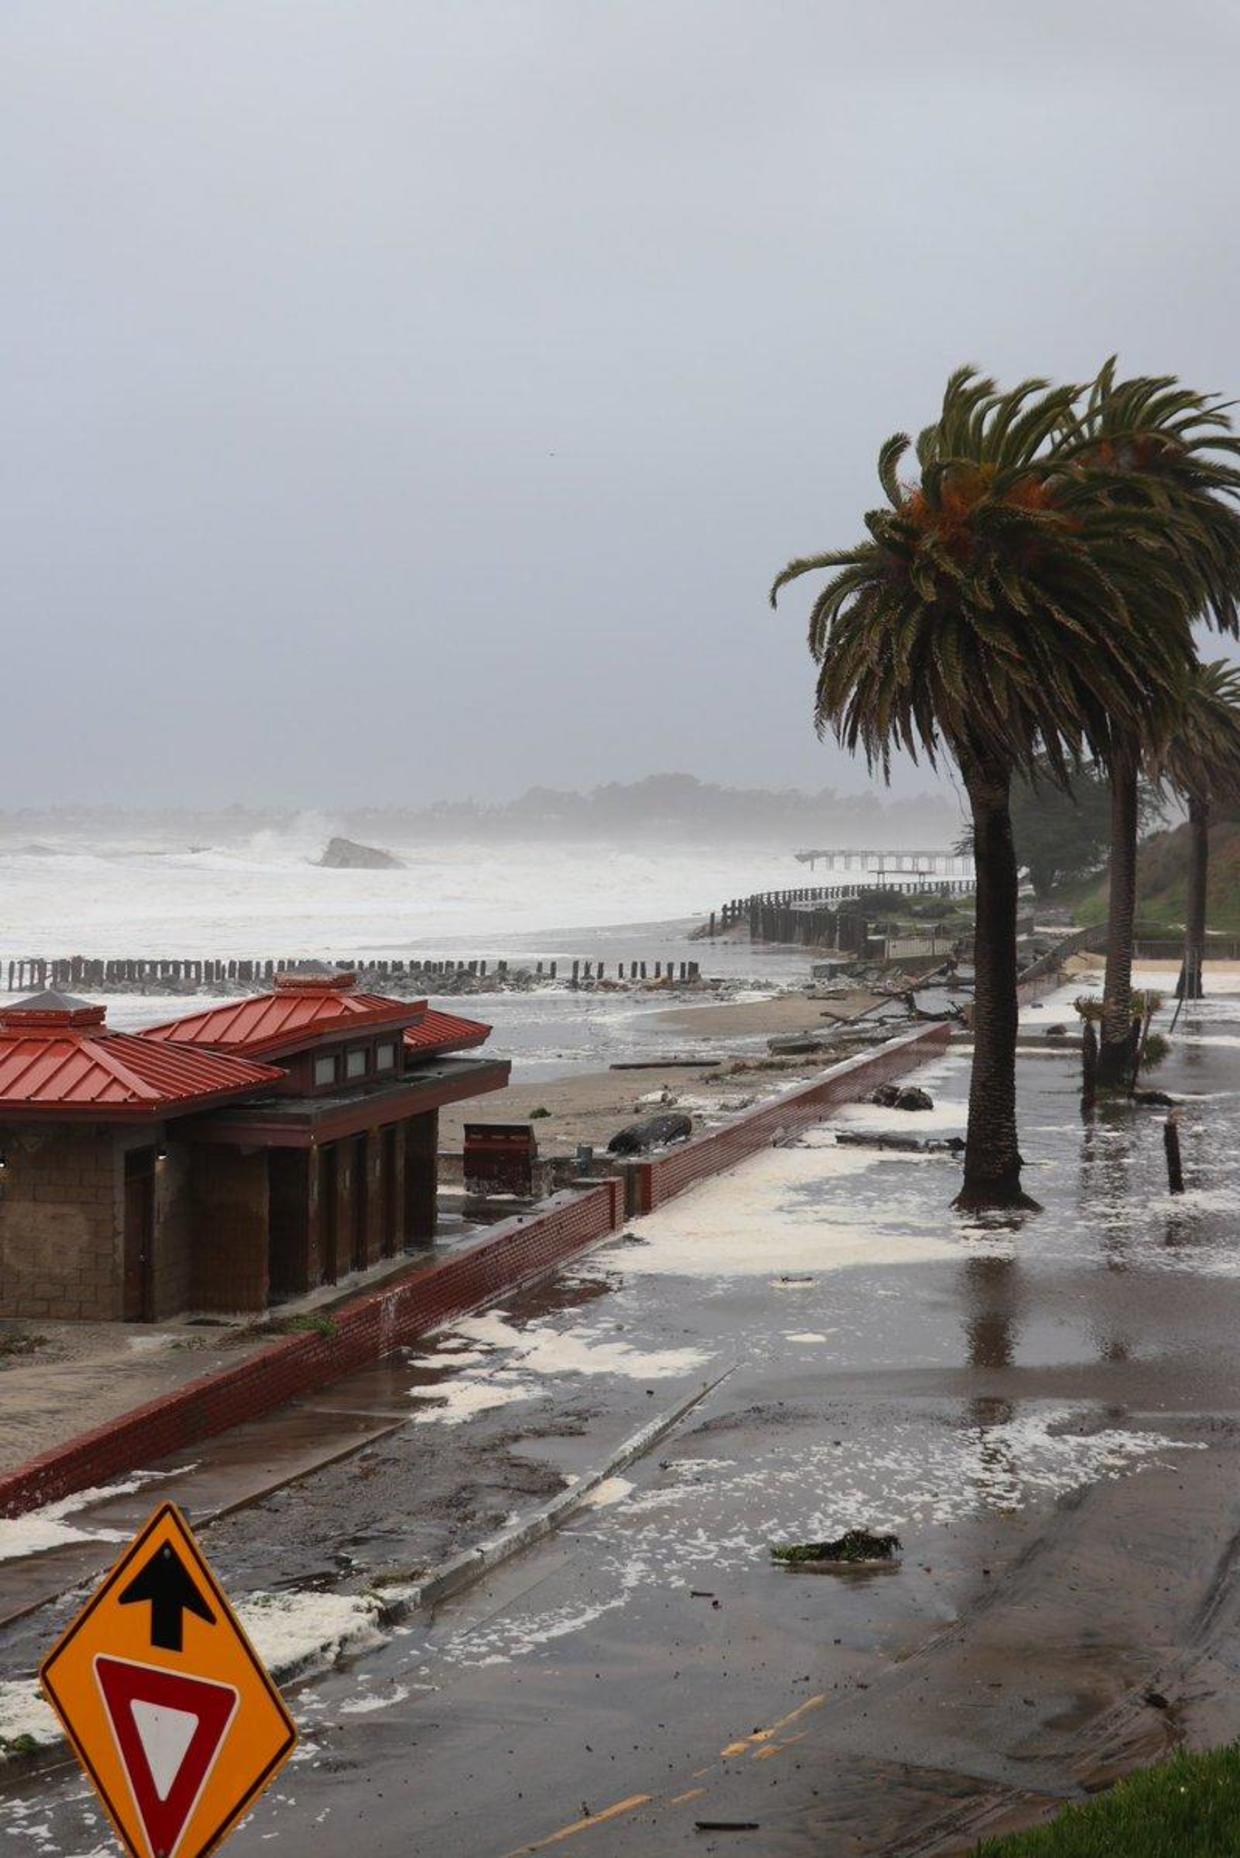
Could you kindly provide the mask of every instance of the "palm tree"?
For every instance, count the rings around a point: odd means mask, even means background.
[[[1210,819],[1214,803],[1240,795],[1240,668],[1226,660],[1196,665],[1189,683],[1178,729],[1169,741],[1154,772],[1176,789],[1187,805],[1190,833],[1184,956],[1179,989],[1186,998],[1200,998],[1206,927]]]
[[[1060,462],[1088,477],[1090,498],[1103,498],[1117,515],[1158,513],[1177,561],[1164,615],[1167,647],[1189,680],[1195,660],[1190,628],[1197,617],[1228,633],[1237,631],[1240,588],[1240,514],[1227,499],[1240,495],[1240,471],[1233,461],[1240,444],[1231,434],[1226,409],[1215,399],[1184,388],[1172,377],[1142,377],[1116,382],[1114,357],[1101,370],[1082,409],[1060,435]],[[1111,782],[1112,818],[1107,957],[1097,1079],[1102,1086],[1126,1086],[1131,1075],[1133,1027],[1131,982],[1136,908],[1136,875],[1139,826],[1138,784],[1143,757],[1158,764],[1174,736],[1189,685],[1154,692],[1143,726],[1135,729],[1116,717],[1107,764]],[[1124,597],[1150,569],[1138,546],[1120,566]]]
[[[1054,779],[1064,781],[1080,755],[1109,756],[1116,724],[1140,733],[1159,695],[1174,684],[1179,666],[1160,618],[1165,605],[1177,609],[1176,553],[1165,526],[1139,497],[1120,508],[1093,494],[1090,472],[1060,465],[1056,445],[1075,420],[1082,390],[1031,380],[1005,394],[968,367],[950,377],[939,417],[916,442],[919,481],[905,485],[897,473],[911,440],[897,433],[879,451],[878,475],[889,506],[866,514],[868,538],[852,548],[795,560],[774,580],[772,605],[786,584],[808,573],[835,570],[812,607],[808,642],[817,666],[816,723],[888,777],[891,751],[901,747],[934,763],[945,749],[959,766],[971,806],[977,869],[974,1040],[964,1178],[956,1206],[964,1209],[1034,1207],[1022,1190],[1015,1102],[1017,873],[1008,801],[1014,772],[1032,773],[1043,755]],[[1133,548],[1142,550],[1143,580],[1124,572]]]

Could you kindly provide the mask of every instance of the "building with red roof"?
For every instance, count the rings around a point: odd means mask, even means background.
[[[55,993],[20,998],[0,1007],[0,1315],[142,1321],[189,1313],[253,1313],[432,1241],[437,1217],[438,1112],[441,1106],[505,1087],[511,1069],[506,1061],[460,1054],[486,1043],[491,1027],[414,1002],[358,993],[353,975],[322,971],[281,975],[272,991],[126,1035],[108,1027],[104,1007]]]

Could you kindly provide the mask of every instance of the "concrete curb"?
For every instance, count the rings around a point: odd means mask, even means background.
[[[271,1659],[268,1668],[274,1681],[286,1687],[307,1680],[346,1657],[364,1651],[371,1633],[398,1625],[420,1612],[429,1612],[551,1534],[607,1480],[647,1453],[735,1371],[735,1363],[694,1389],[617,1446],[603,1462],[532,1512],[471,1548],[445,1560],[422,1579],[385,1596],[370,1587],[355,1598],[373,1603],[369,1617],[361,1620],[356,1634],[285,1661]],[[0,1746],[0,1786],[9,1775],[47,1771],[68,1763],[64,1738],[59,1736],[26,1753],[14,1753]],[[401,1570],[391,1570],[374,1577],[379,1581],[402,1580]]]
[[[476,1546],[452,1556],[392,1602],[400,1611],[393,1619],[417,1610],[433,1608],[550,1534],[601,1485],[647,1452],[736,1370],[734,1363],[629,1437],[606,1460],[578,1482],[565,1488],[528,1516],[518,1520]]]

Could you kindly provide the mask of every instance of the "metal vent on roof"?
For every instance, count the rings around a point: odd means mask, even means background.
[[[283,970],[274,977],[274,986],[277,991],[296,991],[330,993],[344,993],[353,990],[357,983],[357,973],[327,968],[322,964],[306,962],[290,970]]]
[[[0,1024],[18,1023],[25,1028],[36,1024],[52,1026],[101,1025],[106,1017],[106,1007],[58,991],[47,990],[6,1002],[0,1009]]]

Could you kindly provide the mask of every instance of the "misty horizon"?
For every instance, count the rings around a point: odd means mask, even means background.
[[[701,782],[691,775],[668,773],[629,783],[605,783],[586,791],[533,787],[507,801],[483,802],[469,796],[417,806],[395,800],[377,805],[295,808],[234,804],[216,808],[120,807],[96,803],[50,807],[0,808],[0,853],[39,851],[38,836],[77,835],[88,843],[112,830],[167,835],[178,841],[205,836],[231,842],[270,829],[326,839],[337,830],[382,844],[502,838],[572,842],[641,839],[667,842],[706,836],[718,843],[762,845],[791,852],[837,842],[842,846],[943,848],[957,837],[963,821],[960,809],[945,790],[898,798],[876,790],[857,795],[826,788],[816,791],[730,787]]]

